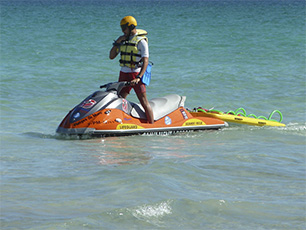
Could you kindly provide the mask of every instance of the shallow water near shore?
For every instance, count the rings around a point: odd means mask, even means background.
[[[306,152],[305,79],[305,1],[154,1],[132,2],[128,13],[123,1],[1,1],[1,114],[1,229],[247,229],[305,229],[306,204],[305,199],[305,156]],[[121,35],[119,20],[127,14],[134,15],[138,21],[138,27],[149,32],[150,60],[154,62],[151,83],[147,90],[148,97],[152,98],[174,93],[187,96],[186,107],[192,109],[198,106],[226,111],[243,107],[247,112],[268,117],[274,109],[282,111],[286,127],[261,127],[233,125],[220,130],[179,133],[175,135],[145,135],[122,137],[94,138],[61,137],[54,133],[57,126],[70,109],[105,83],[117,80],[119,72],[118,60],[114,61],[108,59],[108,53],[114,39]],[[127,99],[138,102],[133,92]]]

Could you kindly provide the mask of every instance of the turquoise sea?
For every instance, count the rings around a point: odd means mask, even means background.
[[[202,0],[181,1],[149,0],[145,1],[97,0],[0,0],[0,28],[1,126],[0,185],[1,229],[60,229],[236,229],[306,229],[306,43],[305,0]],[[185,106],[191,109],[199,106],[227,111],[243,107],[249,113],[267,116],[276,108],[282,112],[286,127],[261,127],[233,125],[217,131],[203,131],[160,136],[154,135],[81,139],[61,138],[55,134],[56,128],[68,111],[103,84],[117,80],[119,72],[118,60],[109,60],[108,55],[114,39],[122,34],[118,23],[125,15],[133,15],[138,21],[138,27],[149,32],[150,60],[154,63],[151,83],[147,90],[148,97],[152,98],[174,93],[187,96]],[[127,99],[138,102],[133,92]]]

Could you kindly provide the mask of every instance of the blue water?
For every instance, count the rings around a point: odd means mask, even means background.
[[[306,40],[305,1],[248,0],[216,1],[94,1],[0,0],[1,19],[0,23],[1,135],[1,229],[305,229],[306,201],[306,116],[305,112],[306,92]],[[227,111],[243,107],[249,113],[268,116],[275,108],[283,112],[285,127],[261,127],[233,125],[218,131],[185,133],[169,136],[152,135],[87,139],[82,140],[57,137],[55,133],[56,128],[67,112],[102,84],[117,80],[119,72],[118,59],[109,61],[108,56],[113,40],[122,34],[118,23],[125,15],[134,15],[138,21],[139,27],[149,32],[150,60],[154,62],[151,83],[147,90],[148,97],[152,98],[174,93],[187,96],[185,106],[191,109],[199,106]],[[138,102],[133,92],[127,99]]]

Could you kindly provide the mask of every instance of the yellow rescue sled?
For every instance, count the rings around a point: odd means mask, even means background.
[[[283,118],[282,114],[279,110],[275,110],[271,113],[269,117],[267,118],[263,116],[257,116],[253,114],[247,115],[245,110],[246,109],[240,108],[235,111],[222,112],[218,110],[212,109],[209,110],[201,108],[197,108],[189,112],[195,117],[210,117],[217,118],[226,122],[258,126],[285,126],[285,124],[281,123]],[[279,116],[279,121],[272,119],[272,117],[276,112]]]

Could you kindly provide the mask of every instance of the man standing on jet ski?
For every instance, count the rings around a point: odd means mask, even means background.
[[[121,90],[120,95],[125,99],[133,87],[139,100],[141,104],[145,110],[147,119],[150,123],[154,123],[153,111],[148,101],[146,94],[146,88],[145,84],[141,80],[141,79],[145,72],[148,65],[149,60],[149,55],[148,40],[146,36],[147,32],[143,30],[136,30],[137,23],[136,19],[131,16],[126,16],[121,20],[120,24],[122,31],[125,34],[121,36],[114,42],[109,55],[110,59],[114,59],[120,52],[121,59],[119,60],[121,68],[119,77],[119,81],[126,81],[131,82],[131,86],[126,87]]]

